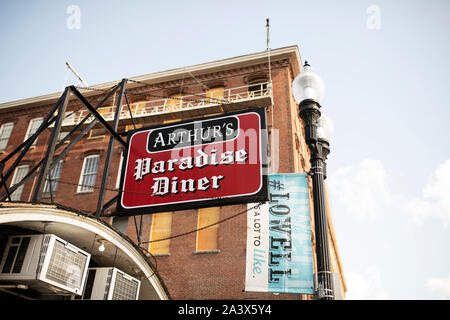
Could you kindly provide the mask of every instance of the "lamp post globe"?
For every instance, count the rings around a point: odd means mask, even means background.
[[[316,101],[318,104],[323,97],[324,93],[324,86],[323,79],[317,74],[313,70],[306,60],[300,74],[293,80],[292,88],[294,99],[298,104],[304,100],[310,99]]]
[[[306,61],[300,73],[293,81],[292,88],[293,96],[299,106],[299,115],[303,122],[305,133],[305,139],[310,151],[310,159],[311,167],[310,174],[312,178],[313,190],[315,236],[316,240],[317,274],[317,282],[316,299],[333,300],[334,294],[329,250],[328,227],[327,217],[325,203],[324,180],[326,176],[326,159],[330,151],[329,146],[329,142],[332,132],[332,124],[329,118],[322,113],[320,102],[324,94],[324,84],[322,78],[313,71],[309,64]]]
[[[322,111],[321,112],[321,116],[318,121],[318,125],[317,134],[318,138],[320,141],[324,141],[329,143],[333,136],[334,130],[334,125],[332,119],[326,114]]]

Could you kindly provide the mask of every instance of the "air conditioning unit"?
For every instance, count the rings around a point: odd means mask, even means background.
[[[87,300],[137,300],[139,295],[140,285],[141,281],[114,267],[104,267],[102,268],[89,268],[85,289],[82,299]]]
[[[44,293],[73,294],[81,295],[83,291],[83,287],[90,259],[90,254],[78,248],[53,234],[27,235],[13,236],[9,237],[0,265],[0,280],[15,281],[28,284],[32,288]]]

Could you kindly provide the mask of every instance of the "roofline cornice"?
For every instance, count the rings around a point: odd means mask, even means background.
[[[127,79],[153,84],[176,80],[191,74],[195,76],[237,68],[244,67],[261,63],[267,63],[268,59],[268,53],[270,53],[270,60],[272,62],[287,58],[297,60],[298,65],[301,66],[301,58],[299,52],[298,46],[294,45],[277,49],[239,56],[200,64],[153,73],[131,77]],[[43,105],[55,103],[63,92],[57,92],[49,94],[7,102],[0,104],[0,111],[7,109],[20,107],[25,108],[43,106]],[[98,89],[108,89],[122,81],[116,80],[88,87]],[[99,95],[96,91],[83,91],[83,95],[88,96]],[[141,86],[139,83],[128,82],[126,87],[131,88]]]

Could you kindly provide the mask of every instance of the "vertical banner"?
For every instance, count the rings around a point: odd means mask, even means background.
[[[269,197],[270,201],[260,205],[253,203],[248,204],[247,223],[247,254],[245,291],[308,294],[314,294],[314,286],[309,200],[307,177],[306,173],[290,173],[288,174],[274,174],[269,176]]]

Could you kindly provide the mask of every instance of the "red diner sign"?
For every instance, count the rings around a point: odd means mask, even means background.
[[[144,128],[130,132],[127,139],[128,149],[124,155],[118,204],[118,215],[141,214],[252,202],[267,200],[267,141],[265,108],[257,108],[244,111]]]

